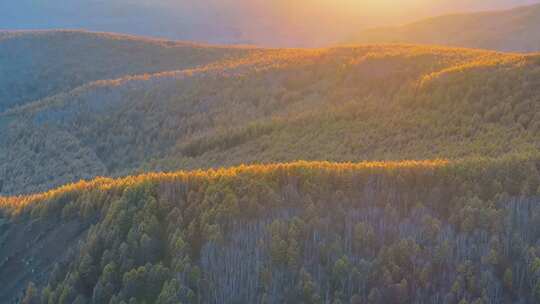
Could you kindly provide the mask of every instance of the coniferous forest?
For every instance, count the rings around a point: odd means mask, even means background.
[[[278,165],[240,167],[218,170],[145,175],[114,180],[105,178],[71,185],[40,195],[4,199],[3,247],[2,283],[14,287],[20,278],[31,277],[38,280],[28,285],[21,303],[535,303],[540,300],[540,250],[538,246],[540,213],[538,198],[540,182],[540,157],[529,156],[520,158],[482,159],[455,162],[437,161],[345,164],[304,162]],[[5,288],[1,295],[4,300],[13,289]],[[19,269],[15,278],[8,274],[15,266]],[[43,251],[37,258],[34,251]]]
[[[540,304],[540,53],[505,53],[493,50],[410,44],[365,44],[306,49],[208,45],[126,35],[69,30],[0,32],[0,304],[410,304]],[[470,20],[490,24],[494,15],[520,21],[517,29],[537,30],[533,17],[538,5],[506,12],[432,19],[432,23]],[[472,35],[486,37],[464,47],[497,45],[491,49],[508,50],[506,42],[479,30]],[[421,30],[427,22],[420,22],[410,30]],[[470,42],[470,35],[461,35],[459,41]]]

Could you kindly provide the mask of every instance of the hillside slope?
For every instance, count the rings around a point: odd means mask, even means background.
[[[12,107],[64,92],[92,81],[121,77],[125,75],[160,72],[166,70],[174,70],[198,66],[242,53],[241,49],[212,47],[187,43],[150,39],[114,34],[77,31],[13,31],[11,32],[0,32],[0,112]]]
[[[540,4],[521,7],[509,10],[477,13],[446,15],[427,19],[397,27],[376,28],[364,30],[351,40],[356,43],[406,43],[440,45],[487,49],[514,52],[540,52]]]
[[[5,303],[24,296],[24,303],[341,303],[534,303],[538,301],[540,250],[538,246],[540,210],[538,202],[540,157],[530,156],[521,158],[481,159],[454,162],[440,161],[342,164],[306,162],[232,168],[213,171],[180,172],[169,174],[150,174],[114,180],[101,178],[90,182],[83,182],[38,195],[0,199],[0,262],[0,302]]]
[[[125,77],[88,83],[71,91],[52,96],[0,115],[0,193],[25,193],[45,190],[83,178],[130,174],[134,172],[205,168],[252,163],[303,160],[325,160],[342,161],[456,158],[478,155],[495,157],[507,154],[535,151],[540,143],[540,110],[538,100],[540,56],[534,55],[505,54],[478,50],[402,45],[388,45],[306,50],[302,49],[250,49],[243,55],[190,69]]]

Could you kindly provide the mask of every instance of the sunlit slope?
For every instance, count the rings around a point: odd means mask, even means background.
[[[532,5],[504,11],[498,11],[479,13],[448,15],[436,17],[397,27],[377,28],[362,31],[351,40],[356,43],[403,43],[430,44],[465,47],[517,52],[540,52],[540,5]]]
[[[244,166],[217,170],[152,174],[116,179],[102,178],[70,185],[42,194],[0,199],[0,301],[8,303],[23,292],[30,282],[34,283],[25,296],[34,303],[120,303],[127,301],[154,303],[257,303],[262,298],[271,303],[297,303],[308,297],[330,302],[369,298],[375,303],[433,301],[443,297],[451,299],[499,299],[501,304],[520,299],[538,299],[533,286],[540,286],[534,264],[538,262],[539,209],[540,157],[533,156],[455,161],[388,162],[339,164],[323,162]],[[516,289],[505,287],[495,294],[488,291],[511,282]],[[522,279],[509,276],[521,272]],[[473,286],[460,285],[469,280]]]
[[[21,32],[0,32],[0,112],[11,107],[29,102],[72,89],[91,81],[120,77],[124,75],[147,73],[191,67],[211,62],[240,53],[239,49],[216,48],[188,43],[165,41],[113,34],[76,31],[23,31]]]
[[[309,50],[254,49],[239,59],[229,59],[192,69],[126,77],[95,82],[0,115],[0,123],[7,127],[0,130],[0,171],[4,194],[41,191],[82,178],[127,174],[135,172],[204,168],[245,163],[276,162],[300,160],[326,160],[339,161],[456,158],[479,155],[495,156],[535,151],[539,142],[540,130],[537,98],[540,79],[538,56],[499,53],[475,50],[403,45],[388,45]]]
[[[0,210],[4,216],[17,216],[44,207],[39,205],[55,202],[62,197],[74,197],[88,192],[97,191],[119,193],[130,187],[137,187],[145,184],[170,183],[194,181],[203,181],[214,182],[224,179],[232,179],[244,177],[263,178],[271,178],[276,175],[289,174],[317,173],[330,174],[334,173],[345,174],[358,172],[364,174],[390,174],[397,172],[432,170],[441,170],[457,164],[443,159],[440,160],[405,161],[371,162],[345,163],[323,162],[311,162],[303,161],[287,163],[276,163],[256,165],[245,165],[204,170],[180,171],[165,173],[158,173],[152,172],[118,178],[100,177],[89,180],[83,180],[69,184],[44,192],[27,195],[7,196],[0,196]],[[459,163],[468,163],[464,160]]]

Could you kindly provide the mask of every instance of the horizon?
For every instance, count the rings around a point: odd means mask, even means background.
[[[474,12],[501,10],[540,3],[536,0],[485,0],[472,2],[463,0],[456,1],[442,0],[436,1],[408,0],[400,4],[399,9],[394,8],[394,1],[386,0],[382,1],[368,0],[361,4],[356,0],[341,0],[337,3],[327,0],[315,0],[308,5],[299,2],[293,3],[282,0],[273,2],[237,0],[211,0],[203,5],[187,0],[162,0],[158,2],[145,0],[117,0],[113,1],[93,0],[77,0],[67,4],[56,1],[23,0],[16,3],[12,1],[0,3],[0,10],[5,14],[0,23],[0,30],[37,30],[41,29],[78,30],[115,33],[182,41],[227,45],[253,45],[263,47],[323,47],[342,43],[360,31],[368,28],[401,25],[436,16]]]

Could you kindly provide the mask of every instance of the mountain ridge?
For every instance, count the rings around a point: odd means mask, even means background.
[[[159,44],[172,47],[179,46],[208,47],[206,48],[222,48],[233,49],[237,48],[241,49],[246,48],[263,48],[253,45],[248,45],[234,44],[230,45],[222,44],[192,41],[193,40],[178,40],[167,38],[148,36],[133,34],[102,31],[97,31],[82,29],[59,28],[55,29],[16,29],[12,30],[8,29],[0,29],[0,39],[11,39],[23,36],[48,36],[58,34],[75,34],[109,38],[109,39],[124,40],[129,40]]]

